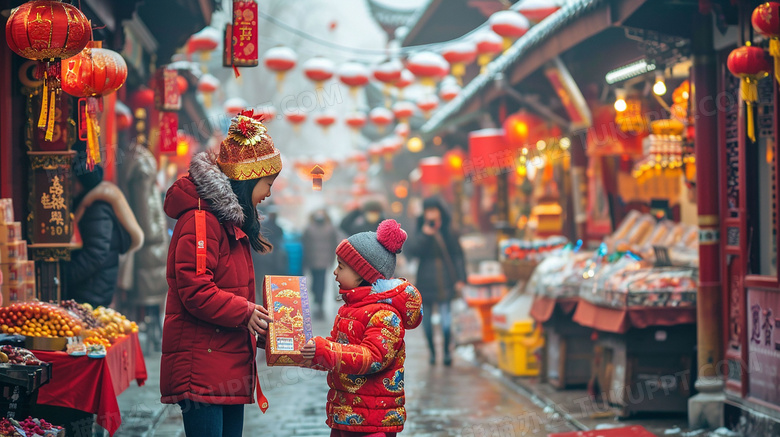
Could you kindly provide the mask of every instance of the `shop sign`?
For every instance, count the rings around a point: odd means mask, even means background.
[[[780,384],[780,293],[775,291],[748,289],[748,349],[750,375],[749,376],[749,392],[750,396],[765,402],[780,406],[780,392],[777,388]]]
[[[32,212],[28,218],[28,236],[33,244],[66,244],[70,242],[73,230],[71,212],[69,206],[71,196],[70,189],[72,182],[70,178],[71,172],[71,160],[75,152],[58,152],[53,153],[29,152],[31,167],[31,200]]]
[[[554,63],[550,64],[545,70],[545,75],[558,96],[571,122],[571,130],[577,130],[587,128],[592,125],[592,116],[589,108],[582,94],[564,64],[557,58]]]

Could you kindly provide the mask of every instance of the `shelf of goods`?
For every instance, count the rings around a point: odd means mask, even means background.
[[[499,260],[501,263],[503,271],[508,281],[512,282],[521,281],[528,281],[538,264],[551,253],[564,247],[567,242],[566,237],[554,236],[546,239],[528,240],[523,240],[512,238],[505,239],[499,242]]]

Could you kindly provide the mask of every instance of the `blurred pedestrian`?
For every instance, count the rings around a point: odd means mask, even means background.
[[[368,201],[363,206],[352,211],[345,216],[341,222],[340,227],[346,235],[351,235],[362,232],[372,232],[376,230],[378,225],[384,218],[384,213],[382,204],[377,201]]]
[[[426,316],[423,324],[430,352],[430,364],[436,364],[436,350],[431,316],[435,312],[439,314],[441,328],[443,335],[443,364],[447,366],[451,365],[451,319],[450,302],[461,293],[466,280],[466,271],[463,251],[458,236],[451,228],[451,217],[443,201],[437,197],[431,197],[423,200],[423,214],[418,217],[417,236],[409,242],[406,250],[407,256],[419,259],[416,282],[423,297],[424,307]]]
[[[264,339],[271,319],[264,307],[256,304],[253,268],[250,251],[270,252],[274,247],[263,237],[256,206],[271,195],[271,189],[281,168],[281,156],[260,120],[248,110],[233,118],[227,138],[222,142],[218,158],[205,152],[194,156],[187,176],[176,181],[168,191],[165,202],[165,212],[177,221],[169,250],[167,273],[169,287],[163,333],[160,387],[163,403],[180,405],[187,437],[230,437],[242,435],[244,411],[243,404],[253,403],[256,389],[259,407],[265,412],[269,404],[260,390],[255,357],[259,338]]]
[[[261,207],[267,215],[262,219],[263,235],[273,246],[274,250],[269,253],[261,253],[256,251],[252,251],[252,256],[254,268],[256,291],[258,300],[262,300],[262,292],[263,282],[266,275],[284,275],[288,274],[288,254],[284,247],[284,231],[279,225],[277,220],[278,216],[277,206],[272,204],[267,207]],[[262,215],[261,208],[258,206],[258,214]]]
[[[321,209],[313,212],[305,229],[302,238],[304,253],[303,267],[310,270],[312,278],[312,288],[316,308],[313,315],[318,321],[324,318],[323,300],[327,270],[333,266],[335,258],[334,253],[339,242],[339,236],[336,228],[325,210]]]

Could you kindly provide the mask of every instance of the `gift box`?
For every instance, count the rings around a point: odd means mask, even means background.
[[[10,223],[0,224],[0,244],[5,244],[21,240],[21,222],[14,222]]]
[[[13,204],[12,199],[8,198],[3,198],[5,199],[0,199],[0,224],[5,224],[14,222]]]
[[[26,280],[26,263],[18,262],[12,263],[4,263],[0,264],[0,271],[2,271],[3,283],[5,285],[21,286]]]
[[[264,299],[265,305],[274,321],[269,327],[265,347],[267,366],[301,366],[304,361],[300,350],[312,337],[311,316],[305,277],[295,276],[269,276],[264,278]]]
[[[27,261],[27,242],[24,240],[4,244],[0,243],[0,262],[5,263],[9,263]]]

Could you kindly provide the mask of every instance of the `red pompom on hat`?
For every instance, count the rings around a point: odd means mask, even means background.
[[[380,223],[377,229],[377,239],[382,246],[392,253],[396,254],[400,253],[403,245],[407,238],[407,233],[403,230],[398,222],[392,219],[387,219]]]

